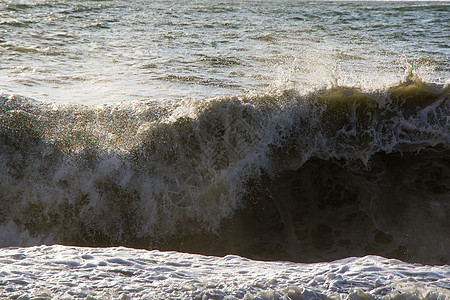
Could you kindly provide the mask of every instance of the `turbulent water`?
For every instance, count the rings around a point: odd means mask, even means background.
[[[275,299],[426,299],[446,300],[450,297],[449,286],[450,266],[425,266],[374,256],[359,258],[354,257],[328,263],[301,264],[289,262],[267,262],[255,261],[232,255],[228,255],[222,258],[176,252],[145,251],[126,248],[88,248],[60,246],[56,245],[24,248],[9,248],[2,251],[0,257],[2,284],[12,299],[188,299],[256,299],[260,300]]]
[[[13,227],[41,240],[76,245],[122,245],[171,249],[217,254],[236,253],[263,259],[319,260],[371,253],[421,262],[448,262],[450,181],[449,158],[450,129],[448,118],[450,111],[449,90],[412,80],[381,94],[364,93],[351,88],[336,88],[301,97],[293,91],[274,96],[235,97],[198,101],[179,101],[169,106],[151,102],[90,107],[47,104],[12,96],[2,98],[1,130],[1,187],[3,232]],[[218,242],[210,244],[212,237]]]
[[[137,99],[209,98],[215,96],[239,95],[252,91],[264,92],[271,88],[293,88],[310,91],[332,83],[369,88],[386,87],[399,80],[405,68],[413,68],[423,80],[445,84],[450,76],[448,2],[313,2],[282,0],[270,1],[209,1],[205,0],[183,1],[112,1],[5,0],[0,2],[0,47],[2,62],[0,69],[0,89],[9,93],[16,93],[40,100],[81,103],[126,101]]]
[[[449,24],[450,5],[446,2],[415,2],[185,1],[106,1],[2,1],[0,7],[0,160],[0,297],[81,298],[143,298],[266,299],[359,298],[450,299],[450,69]],[[121,247],[177,252],[139,251]],[[42,244],[60,244],[73,246],[46,246]]]

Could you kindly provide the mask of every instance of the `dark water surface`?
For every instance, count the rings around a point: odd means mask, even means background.
[[[424,263],[449,263],[450,221],[449,25],[449,2],[433,2],[170,1],[1,1],[0,7],[0,105],[0,246],[24,246],[45,243],[59,243],[82,246],[130,246],[222,255],[232,253],[265,260],[319,261],[371,254]]]
[[[179,101],[170,105],[152,102],[141,102],[95,106],[45,104],[16,96],[1,96],[0,132],[1,200],[0,221],[5,232],[18,231],[31,237],[4,239],[3,244],[52,242],[88,246],[120,245],[215,254],[234,253],[260,259],[280,259],[300,261],[328,260],[357,255],[372,254],[428,263],[448,263],[450,199],[450,128],[448,118],[450,107],[448,87],[426,84],[414,77],[383,92],[366,93],[354,88],[341,87],[319,91],[303,96],[294,91],[271,95],[232,97],[198,101]]]

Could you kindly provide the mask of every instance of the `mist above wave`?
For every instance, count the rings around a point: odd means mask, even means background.
[[[450,179],[448,162],[450,139],[448,116],[450,109],[448,87],[426,84],[414,76],[389,89],[369,92],[349,87],[335,87],[301,95],[294,90],[268,94],[172,102],[136,102],[97,106],[61,105],[40,102],[16,96],[2,95],[0,113],[1,240],[3,246],[44,241],[80,245],[123,245],[218,254],[235,253],[263,259],[319,260],[371,253],[423,262],[448,262],[449,194]],[[20,241],[8,238],[15,232],[23,237]],[[210,244],[212,237],[219,242]]]

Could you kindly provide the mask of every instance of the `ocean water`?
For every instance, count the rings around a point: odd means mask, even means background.
[[[245,1],[89,1],[9,0],[0,4],[0,298],[16,299],[450,299],[450,2]]]

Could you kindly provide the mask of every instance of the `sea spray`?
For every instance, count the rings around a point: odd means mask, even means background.
[[[176,102],[136,102],[94,106],[49,104],[15,96],[2,95],[0,121],[1,208],[0,219],[3,228],[18,228],[36,241],[95,246],[122,245],[217,254],[235,253],[261,259],[285,259],[301,261],[336,259],[352,255],[374,254],[429,263],[448,263],[449,194],[450,178],[448,161],[450,153],[449,92],[447,87],[425,83],[413,76],[386,90],[370,92],[349,87],[336,87],[302,95],[294,90],[258,95],[216,98],[204,101],[188,100]],[[23,242],[3,238],[4,246],[17,245]]]

